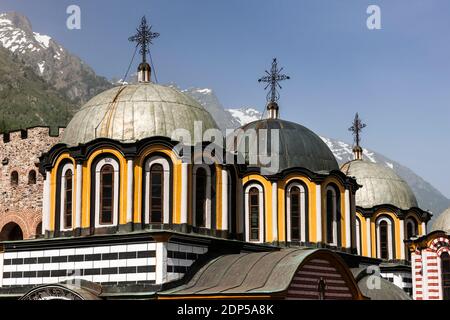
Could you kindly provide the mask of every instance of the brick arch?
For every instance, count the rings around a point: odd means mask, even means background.
[[[450,248],[450,241],[448,238],[442,237],[440,237],[433,240],[429,247],[432,251],[437,253],[439,257],[444,251],[448,251]]]
[[[16,213],[18,212],[10,212],[2,215],[0,219],[0,232],[4,227],[6,225],[12,222],[17,224],[21,228],[23,235],[23,239],[29,239],[34,237],[36,228],[41,219],[40,214],[36,212],[32,212],[28,211],[29,212]]]

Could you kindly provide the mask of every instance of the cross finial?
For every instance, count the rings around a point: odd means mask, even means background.
[[[351,127],[348,129],[353,133],[354,137],[354,141],[355,145],[353,149],[355,158],[357,160],[361,160],[362,158],[362,149],[360,146],[360,140],[361,142],[360,136],[362,129],[366,127],[366,124],[362,123],[362,121],[360,118],[358,113],[356,113],[356,114]]]
[[[141,46],[140,52],[142,56],[142,62],[146,64],[146,58],[147,54],[149,51],[149,45],[152,44],[152,40],[159,37],[160,35],[159,33],[153,32],[151,30],[152,26],[148,26],[145,16],[143,17],[142,17],[140,26],[136,29],[137,33],[133,36],[129,38],[129,41],[138,43],[137,44],[137,46]]]
[[[267,83],[265,90],[269,87],[271,88],[268,93],[267,98],[268,103],[276,103],[279,99],[280,95],[279,94],[278,89],[283,89],[279,83],[279,82],[290,79],[290,77],[281,73],[283,68],[278,69],[277,59],[274,57],[272,64],[270,72],[266,70],[266,75],[259,79],[258,82],[262,82]]]
[[[359,117],[359,115],[357,112],[356,114],[351,127],[350,126],[349,131],[353,132],[355,145],[358,147],[360,146],[360,134],[362,130],[362,129],[366,127],[366,124],[362,123],[362,121]]]

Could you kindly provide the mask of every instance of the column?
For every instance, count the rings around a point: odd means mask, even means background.
[[[82,180],[83,174],[82,169],[82,165],[81,163],[77,163],[76,168],[76,173],[77,177],[76,184],[76,206],[75,229],[80,228],[81,228],[82,212],[82,188],[83,178]]]
[[[322,234],[322,211],[321,186],[317,184],[316,189],[316,238],[316,242],[319,243],[323,241]]]
[[[345,224],[346,244],[346,248],[351,248],[351,226],[350,207],[350,194],[349,190],[345,190]]]
[[[426,235],[427,233],[426,227],[426,223],[424,222],[422,222],[422,235]]]
[[[46,175],[44,183],[43,198],[43,211],[42,218],[43,216],[42,223],[42,234],[46,235],[45,234],[45,232],[50,229],[50,182],[51,176],[49,171],[46,171]]]
[[[272,185],[272,220],[273,228],[272,233],[273,231],[273,237],[272,241],[277,241],[279,240],[278,235],[278,191],[277,182],[273,182]]]
[[[181,166],[181,215],[181,219],[180,223],[183,224],[187,224],[188,220],[188,164],[186,163],[182,163]]]
[[[405,242],[404,244],[405,236],[404,228],[405,226],[405,221],[403,220],[399,220],[400,228],[400,258],[401,260],[405,260]]]
[[[371,222],[370,218],[367,217],[366,220],[366,235],[367,249],[367,253],[368,257],[372,257],[372,252],[371,235]]]
[[[222,226],[221,230],[228,230],[228,209],[229,211],[228,204],[228,177],[228,173],[226,169],[222,169],[221,171],[222,175]]]
[[[132,159],[128,159],[127,162],[127,204],[126,219],[126,223],[130,223],[133,222],[133,200],[134,178],[134,162]]]

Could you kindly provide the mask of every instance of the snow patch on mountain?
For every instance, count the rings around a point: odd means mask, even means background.
[[[242,126],[249,123],[256,121],[260,119],[262,115],[261,112],[253,108],[245,107],[244,108],[236,109],[228,109],[224,110],[231,114],[231,116],[235,118],[239,123]]]
[[[50,43],[51,37],[50,37],[46,35],[42,35],[36,32],[33,33],[35,38],[44,48],[48,48]]]

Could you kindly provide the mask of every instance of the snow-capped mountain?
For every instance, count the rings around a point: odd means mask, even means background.
[[[13,54],[22,60],[50,85],[63,94],[73,102],[82,103],[94,95],[112,86],[105,78],[97,76],[93,70],[77,57],[72,55],[49,36],[41,34],[32,30],[32,26],[28,18],[20,14],[14,12],[0,14],[0,45],[7,49]]]
[[[377,152],[364,148],[363,155],[366,160],[381,164],[392,169],[410,185],[415,194],[420,206],[422,209],[431,211],[434,215],[433,219],[450,206],[450,201],[440,192],[429,183],[415,173],[410,169],[393,160],[388,158]],[[238,127],[262,118],[262,113],[256,109],[250,107],[235,109],[225,109],[211,89],[196,89],[192,88],[184,91],[200,102],[212,115],[222,130]],[[348,143],[334,139],[325,137],[321,137],[333,153],[340,166],[341,165],[353,159],[352,145]]]

